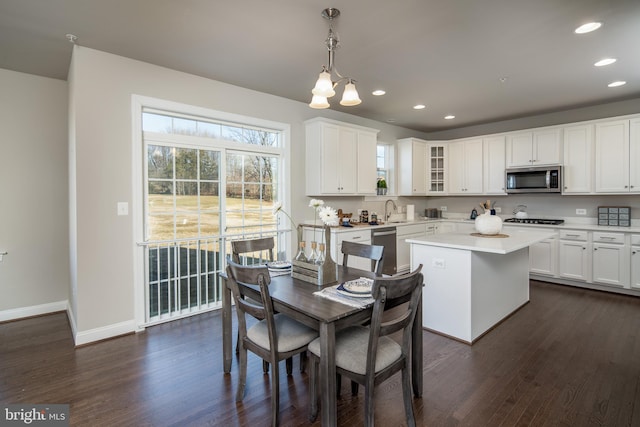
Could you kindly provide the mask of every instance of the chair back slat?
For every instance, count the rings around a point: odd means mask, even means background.
[[[274,249],[275,245],[273,237],[264,237],[266,238],[261,238],[246,240],[231,241],[232,254],[232,258],[234,262],[241,264],[241,255],[248,259],[248,255],[253,255],[253,258],[258,258],[258,263],[262,263],[266,261],[274,261]]]
[[[422,263],[413,272],[403,275],[382,278],[380,277],[375,278],[372,288],[372,295],[375,301],[372,313],[367,361],[367,367],[374,367],[377,350],[378,337],[391,334],[403,330],[403,353],[408,353],[410,346],[413,325],[421,295],[424,276],[421,274]],[[392,318],[382,322],[383,314],[387,306],[398,307],[399,311],[387,312],[395,314]]]
[[[350,255],[369,259],[371,260],[371,266],[370,270],[379,276],[382,275],[383,264],[384,246],[363,244],[349,241],[343,241],[342,244],[341,251],[343,254],[343,265],[347,266]]]

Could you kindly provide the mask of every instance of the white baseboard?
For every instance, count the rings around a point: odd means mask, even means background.
[[[38,305],[0,311],[0,322],[15,320],[29,317],[42,315],[67,310],[68,302],[68,300],[61,301]]]
[[[77,346],[87,344],[93,342],[110,338],[117,336],[135,332],[137,329],[135,320],[132,320],[84,331],[79,332],[75,331],[74,334],[75,345]]]

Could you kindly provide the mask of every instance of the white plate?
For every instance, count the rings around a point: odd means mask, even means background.
[[[344,289],[343,284],[340,284],[336,289],[337,292],[345,296],[357,298],[369,298],[371,297],[371,293],[356,293],[350,292]]]
[[[290,269],[292,266],[291,262],[285,261],[275,261],[267,263],[267,267],[270,269]]]
[[[346,282],[342,285],[345,291],[355,294],[366,294],[370,295],[373,282],[373,280],[368,278],[361,277],[358,279]]]

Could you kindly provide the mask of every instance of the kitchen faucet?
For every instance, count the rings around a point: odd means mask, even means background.
[[[394,212],[398,211],[397,210],[397,207],[395,203],[392,199],[389,199],[385,201],[385,214],[384,219],[385,217],[385,222],[388,221],[389,217],[390,217],[391,213],[388,214],[387,212],[388,203],[390,202],[392,203],[393,211]]]

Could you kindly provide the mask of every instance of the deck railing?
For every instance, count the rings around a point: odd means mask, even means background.
[[[148,325],[176,319],[207,311],[221,308],[221,292],[222,280],[220,274],[226,267],[226,255],[230,253],[230,244],[231,240],[249,239],[263,237],[277,237],[287,231],[270,232],[206,237],[204,238],[146,242],[142,244],[145,252],[145,280],[146,324]],[[251,258],[245,258],[243,263],[252,263]]]

